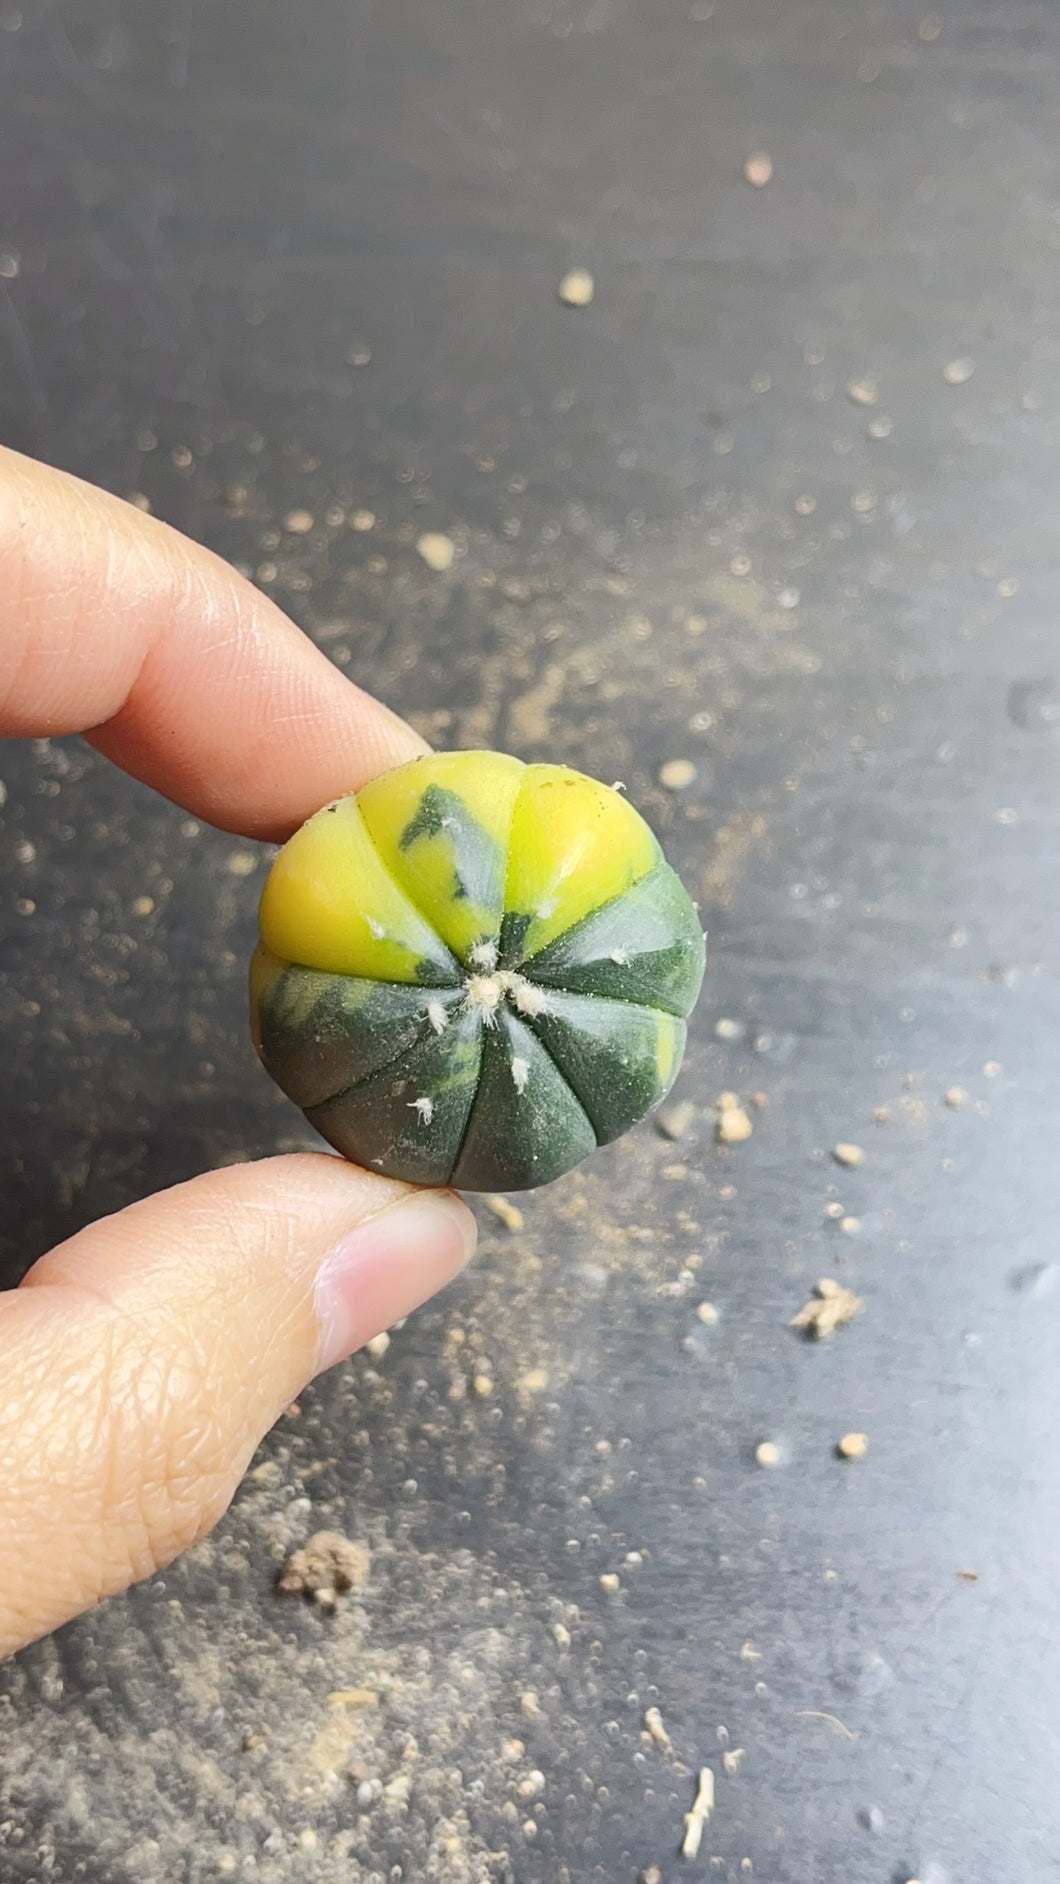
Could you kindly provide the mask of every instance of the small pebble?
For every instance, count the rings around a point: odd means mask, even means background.
[[[594,277],[585,267],[576,267],[567,272],[559,282],[557,291],[559,299],[566,305],[575,308],[585,308],[593,301],[595,290]]]
[[[254,853],[243,851],[235,851],[229,855],[226,861],[226,868],[231,875],[240,878],[249,877],[254,871],[257,865],[257,858]]]
[[[874,379],[866,378],[853,378],[847,382],[846,390],[848,398],[855,404],[864,407],[873,407],[879,403],[879,387]]]
[[[865,1162],[865,1153],[862,1147],[854,1143],[840,1142],[833,1147],[832,1155],[836,1162],[845,1167],[856,1168]]]
[[[719,1313],[715,1305],[707,1300],[699,1304],[696,1310],[697,1318],[704,1324],[710,1326],[718,1325]]]
[[[952,386],[960,386],[966,384],[973,376],[975,369],[973,360],[967,357],[960,357],[947,362],[942,369],[942,376],[945,382]]]
[[[657,1865],[652,1864],[638,1874],[638,1884],[663,1884],[663,1874]]]
[[[676,1142],[687,1134],[694,1120],[696,1108],[691,1101],[686,1100],[661,1108],[655,1117],[656,1129],[666,1139]]]
[[[659,783],[666,789],[672,791],[683,791],[693,784],[697,776],[697,768],[691,760],[678,758],[667,761],[661,767],[658,774]]]
[[[723,1017],[716,1022],[714,1030],[716,1037],[722,1040],[733,1041],[741,1039],[744,1029],[740,1022]]]
[[[964,1088],[955,1085],[948,1088],[944,1095],[944,1103],[952,1109],[959,1110],[968,1105],[970,1096]]]
[[[651,1705],[644,1714],[644,1728],[654,1743],[662,1750],[669,1752],[672,1748],[672,1741],[665,1727],[659,1708]]]
[[[762,188],[769,184],[774,175],[774,167],[772,159],[767,151],[754,151],[748,155],[743,166],[743,179],[756,188]]]
[[[772,1441],[762,1441],[756,1447],[755,1456],[757,1463],[763,1468],[773,1468],[779,1464],[781,1455],[779,1447]]]
[[[891,436],[893,429],[893,420],[887,414],[880,414],[873,417],[868,424],[867,430],[870,437],[877,440],[882,440]]]
[[[452,566],[455,556],[455,544],[449,536],[436,532],[429,532],[420,536],[416,543],[416,550],[428,568],[437,573],[447,572]]]
[[[151,914],[155,907],[154,899],[148,895],[143,895],[135,899],[132,905],[132,913],[140,917],[145,917]]]
[[[284,520],[284,527],[289,533],[301,535],[309,533],[312,529],[315,521],[312,513],[304,509],[295,509],[288,513]]]
[[[848,1215],[841,1218],[839,1225],[841,1232],[850,1235],[856,1235],[860,1230],[861,1226],[860,1219],[853,1215]]]
[[[599,1580],[600,1588],[610,1595],[616,1593],[620,1587],[620,1580],[617,1574],[613,1572],[600,1574]]]
[[[838,1442],[837,1447],[838,1454],[845,1459],[854,1460],[864,1457],[868,1449],[868,1439],[865,1434],[856,1432],[846,1433]]]
[[[368,509],[358,509],[351,514],[350,525],[355,532],[366,533],[372,530],[376,521],[375,513]]]
[[[493,1380],[489,1375],[479,1374],[474,1377],[473,1384],[474,1391],[478,1397],[489,1397],[493,1391]]]
[[[391,1338],[388,1332],[381,1332],[369,1340],[365,1345],[366,1351],[373,1360],[381,1360],[387,1352],[391,1343]]]

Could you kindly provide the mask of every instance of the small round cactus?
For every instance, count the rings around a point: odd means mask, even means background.
[[[514,1191],[550,1182],[629,1128],[664,1097],[677,1074],[704,968],[704,940],[693,905],[645,822],[619,792],[564,766],[524,764],[504,754],[476,751],[432,754],[397,768],[318,812],[291,839],[274,862],[260,904],[260,942],[250,970],[254,1040],[265,1067],[331,1146],[359,1164],[411,1182]]]

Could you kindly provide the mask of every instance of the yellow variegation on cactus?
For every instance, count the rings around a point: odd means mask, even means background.
[[[261,939],[250,970],[254,1042],[267,1069],[327,1141],[349,1158],[395,1178],[473,1189],[520,1189],[547,1183],[626,1130],[664,1097],[678,1071],[704,968],[704,941],[692,903],[643,819],[619,792],[564,766],[530,765],[492,751],[431,754],[387,773],[311,817],[277,856],[263,892],[259,919]]]

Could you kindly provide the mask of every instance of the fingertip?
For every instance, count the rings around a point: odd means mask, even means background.
[[[315,1285],[315,1303],[320,1329],[317,1372],[325,1371],[413,1310],[456,1276],[474,1256],[478,1229],[472,1212],[455,1193],[426,1191],[408,1195],[360,1223],[341,1238],[323,1262]]]

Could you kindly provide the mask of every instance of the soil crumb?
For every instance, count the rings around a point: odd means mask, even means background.
[[[288,1555],[276,1587],[282,1594],[305,1594],[321,1607],[333,1610],[339,1597],[361,1587],[367,1580],[370,1568],[370,1554],[367,1547],[336,1532],[322,1531],[313,1535],[306,1544]]]
[[[863,1300],[833,1278],[823,1278],[817,1282],[813,1296],[791,1320],[790,1326],[805,1333],[808,1338],[825,1339],[854,1318],[864,1306]]]

